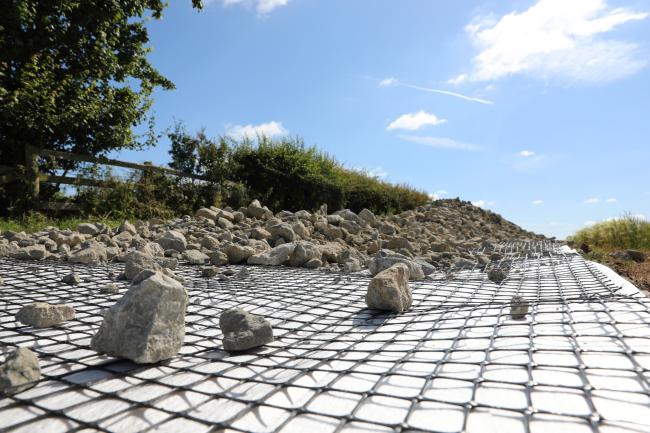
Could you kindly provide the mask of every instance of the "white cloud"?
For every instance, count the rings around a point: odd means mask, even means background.
[[[410,131],[421,129],[422,127],[439,125],[447,122],[447,119],[439,118],[434,114],[426,112],[422,110],[416,113],[408,113],[401,116],[389,124],[387,130],[403,129],[404,130],[412,130]]]
[[[494,206],[497,203],[494,201],[488,201],[484,200],[480,199],[482,200],[473,201],[472,204],[472,205],[483,208],[488,207]]]
[[[540,205],[544,203],[544,201],[540,199],[537,199],[530,202],[534,205]]]
[[[265,16],[275,9],[279,7],[286,6],[290,0],[223,0],[224,6],[228,6],[241,4],[249,7],[253,6],[257,12],[259,16]]]
[[[644,67],[648,61],[639,53],[639,46],[631,42],[604,38],[603,35],[626,23],[647,19],[648,13],[634,11],[624,8],[610,8],[605,0],[541,0],[520,14],[514,11],[498,19],[478,17],[465,28],[478,51],[473,60],[473,71],[467,75],[470,81],[490,81],[517,74],[527,74],[544,79],[558,78],[569,83],[574,82],[593,83],[606,82],[634,74]]]
[[[492,101],[481,98],[469,96],[456,92],[440,89],[424,87],[411,84],[403,82],[393,77],[389,77],[379,81],[379,86],[383,87],[390,86],[400,86],[408,88],[425,92],[441,94],[451,96],[465,100],[490,105],[495,104]]]
[[[600,198],[594,197],[593,198],[589,198],[584,200],[583,203],[588,204],[595,204],[600,202]]]
[[[597,222],[592,220],[589,220],[584,222],[584,226],[589,227],[594,225],[598,223]]]
[[[388,172],[387,171],[382,168],[384,167],[378,166],[373,168],[369,168],[360,166],[355,166],[354,165],[353,170],[361,172],[371,177],[382,179],[386,178],[388,176]]]
[[[284,128],[281,122],[272,121],[256,125],[249,124],[247,125],[226,125],[227,130],[226,135],[238,140],[248,137],[250,139],[256,139],[259,134],[261,136],[272,137],[288,135],[288,130]]]
[[[436,148],[440,148],[458,150],[478,150],[479,146],[473,144],[461,142],[449,138],[441,137],[422,136],[414,135],[398,135],[398,138],[403,140],[428,146]]]
[[[398,80],[393,77],[389,77],[384,79],[383,79],[379,82],[379,86],[383,87],[395,85],[398,83]]]
[[[518,155],[522,157],[531,157],[535,155],[535,151],[523,150],[521,151],[520,151]]]
[[[463,73],[458,75],[447,80],[447,84],[455,85],[459,85],[465,82],[466,82],[469,77],[467,74]]]
[[[617,201],[617,199],[615,198],[609,198],[604,201],[607,203],[616,203]]]

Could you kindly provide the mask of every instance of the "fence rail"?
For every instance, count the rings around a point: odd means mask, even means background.
[[[180,177],[201,180],[208,180],[203,176],[187,173],[169,168],[146,163],[142,164],[118,160],[102,157],[98,157],[42,148],[27,145],[25,149],[25,171],[20,170],[16,167],[0,165],[0,183],[5,183],[17,180],[21,181],[25,184],[27,193],[31,198],[35,208],[54,210],[66,210],[77,209],[74,205],[66,203],[56,203],[40,202],[39,197],[41,183],[47,183],[80,186],[89,186],[102,188],[111,187],[112,183],[100,179],[55,175],[40,172],[39,165],[39,157],[46,157],[105,165],[144,171],[153,171]]]

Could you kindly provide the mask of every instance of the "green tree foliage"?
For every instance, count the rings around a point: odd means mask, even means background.
[[[25,145],[92,155],[102,155],[115,149],[136,148],[144,144],[143,137],[135,137],[132,128],[144,121],[151,104],[151,94],[154,88],[173,89],[173,84],[157,71],[147,60],[149,38],[146,26],[147,20],[160,18],[166,3],[160,0],[3,0],[0,15],[0,159],[3,165],[16,166],[23,164]],[[0,207],[6,209],[19,195],[15,185],[8,185],[0,193]],[[74,162],[53,161],[42,161],[42,170],[51,172],[57,169],[69,170],[77,167]],[[200,0],[192,0],[193,6],[201,8]]]

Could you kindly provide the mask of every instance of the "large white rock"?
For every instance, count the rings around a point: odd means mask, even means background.
[[[374,276],[369,284],[366,296],[366,303],[368,307],[373,309],[393,311],[400,313],[406,311],[411,307],[412,301],[412,295],[408,284],[409,270],[407,266],[402,263],[398,263]]]
[[[183,345],[185,333],[185,315],[188,299],[185,289],[179,282],[158,272],[152,272],[147,278],[130,287],[124,296],[106,311],[103,322],[91,341],[91,347],[95,350],[115,357],[128,359],[136,363],[153,363],[175,356]]]
[[[409,271],[408,279],[413,280],[420,280],[424,279],[425,275],[421,265],[408,257],[390,250],[383,249],[377,252],[375,256],[368,264],[368,268],[372,275],[375,275],[389,268],[398,263],[402,263],[406,265]]]
[[[7,356],[5,363],[0,366],[0,393],[9,394],[14,394],[22,391],[28,388],[41,378],[41,374],[37,356],[30,350],[24,347],[19,347]]]
[[[162,271],[162,266],[151,256],[139,251],[132,251],[124,256],[125,267],[124,276],[127,280],[132,280],[141,272],[145,270]]]

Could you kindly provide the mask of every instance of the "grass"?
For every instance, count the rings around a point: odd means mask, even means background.
[[[56,227],[62,229],[75,229],[79,223],[86,222],[100,222],[111,227],[116,227],[120,225],[122,221],[108,218],[88,217],[63,217],[57,218],[49,217],[39,213],[32,212],[17,218],[0,218],[0,232],[9,231],[19,232],[24,231],[28,233],[38,232],[47,227]]]
[[[650,222],[630,215],[629,214],[618,218],[598,223],[590,227],[580,230],[566,240],[576,246],[579,246],[584,243],[593,248],[606,250],[621,249],[631,249],[650,250]]]

